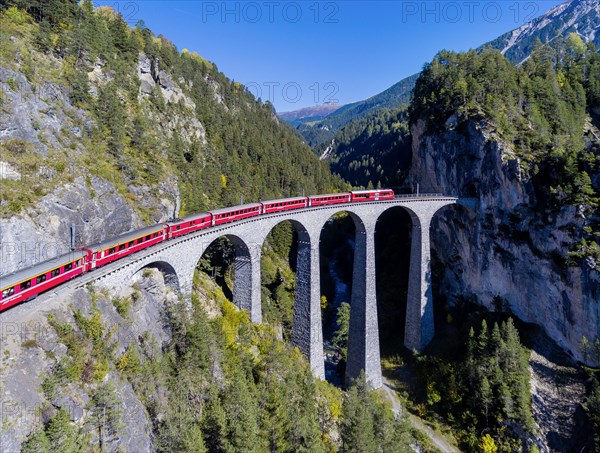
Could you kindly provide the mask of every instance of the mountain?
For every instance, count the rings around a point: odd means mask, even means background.
[[[596,0],[573,0],[557,6],[545,14],[512,31],[506,33],[481,47],[490,47],[500,50],[507,59],[514,64],[521,64],[530,54],[537,39],[544,43],[549,43],[558,37],[565,37],[574,31],[587,41],[593,42],[597,48],[600,47],[600,3]]]
[[[321,159],[327,159],[330,164],[331,171],[357,186],[370,187],[392,187],[398,190],[407,176],[407,170],[410,163],[410,138],[406,108],[382,109],[366,117],[350,122],[337,133],[333,144],[324,143],[315,148]]]
[[[306,107],[298,110],[287,112],[278,113],[276,116],[294,126],[296,126],[302,122],[318,121],[340,109],[342,105],[335,103],[326,103],[324,104]]]
[[[506,33],[495,39],[479,47],[478,51],[488,47],[500,50],[511,63],[520,64],[530,55],[534,44],[538,39],[543,43],[548,43],[560,36],[565,37],[574,31],[584,39],[593,43],[600,48],[600,3],[596,0],[572,0],[556,7],[545,14],[512,31]],[[415,74],[402,80],[384,91],[366,100],[348,104],[326,118],[319,121],[304,121],[296,127],[310,146],[314,147],[319,144],[331,142],[337,131],[349,122],[367,116],[380,108],[396,108],[409,102],[411,93],[419,74]]]
[[[397,108],[408,103],[410,99],[410,94],[418,77],[418,73],[404,79],[382,92],[366,100],[345,105],[332,114],[321,120],[313,121],[304,121],[296,127],[310,146],[315,146],[325,142],[329,142],[340,128],[351,121],[364,117],[380,108]]]
[[[276,116],[270,104],[257,101],[250,92],[221,73],[215,64],[188,50],[179,51],[170,41],[141,25],[131,29],[118,13],[107,7],[94,9],[91,1],[53,0],[41,10],[33,3],[0,0],[0,169],[0,237],[3,242],[38,247],[53,255],[16,253],[4,256],[0,275],[54,256],[70,248],[70,229],[76,226],[76,246],[93,243],[138,227],[213,208],[238,204],[242,194],[245,201],[333,191],[343,185],[297,136],[295,130]]]

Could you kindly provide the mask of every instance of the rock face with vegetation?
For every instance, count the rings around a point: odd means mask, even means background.
[[[198,272],[192,300],[182,301],[168,289],[159,271],[146,269],[138,274],[131,287],[113,299],[93,289],[80,290],[67,300],[47,302],[42,310],[40,301],[10,312],[11,320],[23,327],[2,343],[2,405],[13,412],[3,412],[0,442],[4,451],[42,452],[123,451],[265,452],[270,451],[343,452],[356,451],[356,445],[364,445],[362,451],[372,451],[376,444],[391,452],[403,452],[419,443],[413,436],[404,416],[395,418],[389,406],[361,383],[345,395],[342,391],[313,377],[308,362],[299,351],[277,339],[278,333],[271,325],[251,325],[246,313],[238,311],[225,297],[222,291],[206,274]]]
[[[76,229],[75,245],[80,246],[111,237],[137,227],[212,208],[238,204],[242,194],[245,201],[330,191],[343,186],[296,136],[291,128],[278,120],[270,104],[257,101],[242,86],[227,79],[214,64],[187,50],[180,52],[165,37],[157,37],[141,23],[132,29],[111,8],[93,8],[91,2],[62,1],[26,2],[0,1],[0,226],[3,248],[2,274],[69,250],[72,226]]]
[[[522,319],[542,325],[552,338],[579,359],[583,359],[579,344],[583,336],[595,338],[599,336],[598,300],[600,291],[598,232],[598,180],[599,144],[594,112],[599,102],[600,56],[573,34],[569,39],[553,48],[539,46],[528,61],[518,70],[496,52],[457,54],[443,52],[424,71],[415,90],[415,99],[410,110],[413,154],[409,181],[420,184],[423,191],[443,192],[476,199],[476,209],[448,212],[434,226],[437,230],[433,236],[439,261],[440,291],[452,306],[471,299],[491,309],[509,309]]]

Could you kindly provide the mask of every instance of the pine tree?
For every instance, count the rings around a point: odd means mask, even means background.
[[[341,430],[342,446],[340,451],[344,453],[371,453],[377,450],[378,441],[376,440],[372,416],[370,410],[371,408],[367,396],[368,392],[368,388],[363,372],[360,377],[354,381],[354,385],[346,392],[343,408],[343,420]]]
[[[212,453],[226,453],[227,415],[224,410],[220,400],[218,390],[215,384],[210,387],[208,399],[203,411],[202,428],[205,446],[208,451]]]

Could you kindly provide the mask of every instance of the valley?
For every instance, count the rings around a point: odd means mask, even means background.
[[[161,240],[106,265],[90,266],[81,276],[0,313],[1,452],[401,452],[600,452],[600,6],[596,0],[570,0],[470,51],[439,50],[419,71],[366,100],[341,104],[329,102],[283,113],[200,53],[174,45],[191,38],[176,27],[163,34],[113,7],[88,0],[0,0],[0,283],[4,302],[27,281],[11,281],[15,271],[106,241],[107,256],[141,244],[112,239],[147,226],[160,229]],[[289,4],[278,21],[260,18],[261,31],[247,37],[276,36],[284,43],[303,34],[315,65],[305,65],[301,76],[314,77],[315,67],[327,74],[344,59],[345,43],[333,51],[313,46],[323,26],[341,33],[352,10],[343,4],[322,4],[294,23]],[[204,19],[203,28],[228,26],[227,32],[197,48],[221,52],[224,67],[232,68],[232,47],[256,57],[247,47],[224,36],[256,25],[247,18],[235,23],[235,7]],[[274,39],[263,53],[283,68],[303,56],[279,53]],[[205,226],[180,232],[199,212],[209,217]],[[49,280],[68,270],[62,265],[48,270]],[[368,73],[352,60],[352,69],[367,81]],[[165,2],[153,2],[147,11],[168,7]],[[373,10],[361,12],[366,29]],[[382,54],[395,58],[382,41]],[[391,19],[380,17],[382,30]]]

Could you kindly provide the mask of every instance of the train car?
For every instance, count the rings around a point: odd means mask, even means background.
[[[167,237],[172,238],[187,234],[208,227],[212,225],[212,217],[210,213],[204,213],[187,216],[180,220],[177,220],[167,223],[168,227]]]
[[[334,194],[318,195],[309,197],[309,206],[316,206],[333,204],[340,203],[346,203],[350,202],[351,197],[351,193],[343,193],[339,194]]]
[[[78,250],[40,263],[4,276],[0,277],[0,312],[21,302],[33,299],[39,294],[57,286],[81,274],[85,271],[85,265],[86,251]]]
[[[265,214],[295,209],[304,208],[308,206],[308,197],[297,197],[295,198],[291,198],[276,200],[266,201],[262,203],[263,207],[262,213]]]
[[[394,199],[394,194],[393,190],[389,189],[376,189],[378,190],[373,190],[351,191],[351,202],[375,201],[386,200]]]
[[[251,204],[248,204],[209,211],[212,216],[212,226],[236,221],[261,214],[262,210],[262,203],[255,203]]]
[[[88,251],[86,271],[94,269],[161,242],[166,239],[167,226],[162,224],[158,224],[153,226],[140,229],[125,234],[85,248]]]

